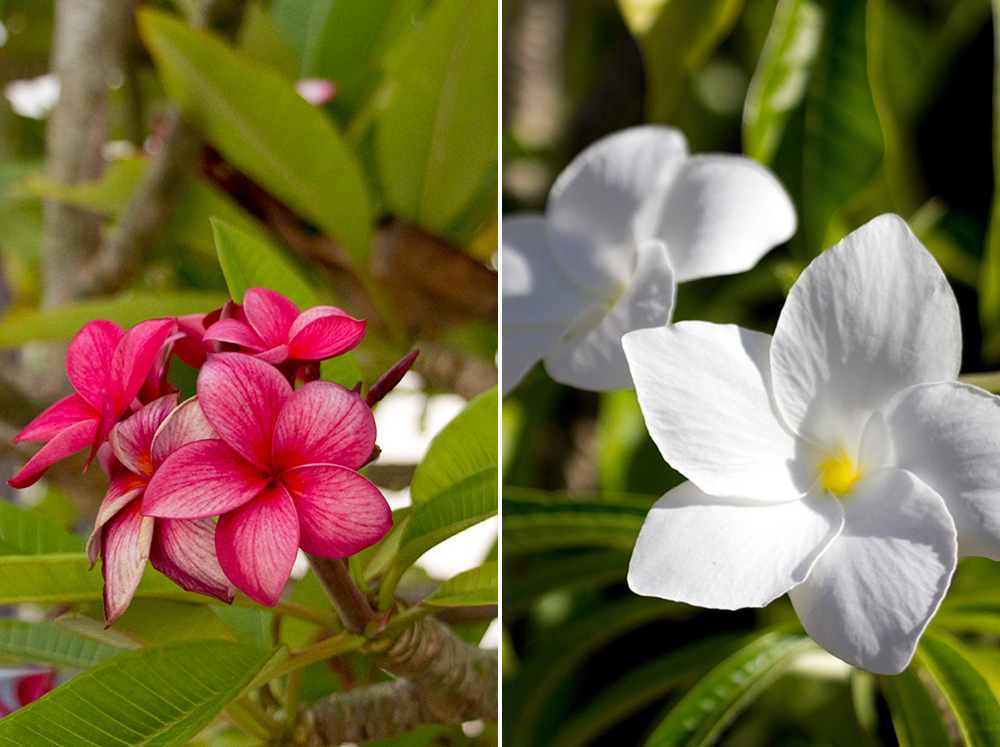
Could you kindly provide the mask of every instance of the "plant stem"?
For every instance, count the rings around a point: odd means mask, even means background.
[[[310,555],[309,559],[315,573],[346,629],[355,633],[362,633],[374,616],[374,611],[368,600],[355,584],[349,573],[346,562],[341,559],[322,558]]]
[[[347,633],[343,633],[337,636],[332,637],[306,647],[292,654],[290,658],[277,671],[275,676],[296,671],[315,662],[326,660],[363,647],[367,642],[367,638]]]

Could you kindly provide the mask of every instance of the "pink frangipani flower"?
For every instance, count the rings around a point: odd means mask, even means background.
[[[112,430],[109,441],[117,462],[111,470],[112,482],[98,513],[94,529],[87,543],[87,552],[92,564],[100,551],[103,561],[105,618],[110,626],[130,604],[149,558],[155,568],[186,590],[206,594],[230,603],[235,591],[223,572],[215,555],[215,523],[209,518],[178,520],[143,516],[140,511],[141,500],[152,476],[168,455],[186,443],[216,436],[201,411],[196,397],[178,405],[178,395],[174,393],[160,398],[142,408]]]
[[[117,323],[101,320],[88,322],[71,341],[66,358],[66,370],[75,392],[52,405],[31,422],[15,437],[13,441],[47,442],[8,483],[15,488],[22,488],[37,482],[48,466],[90,445],[91,452],[88,464],[113,427],[131,408],[174,325],[170,318],[142,322],[126,332]]]
[[[200,371],[197,384],[199,404],[219,438],[188,443],[169,456],[155,473],[145,493],[141,509],[142,515],[172,519],[195,519],[219,515],[215,540],[218,559],[227,577],[254,600],[270,606],[276,602],[290,574],[298,548],[321,557],[347,557],[375,543],[391,528],[391,511],[379,490],[356,471],[367,462],[375,447],[375,419],[359,395],[331,382],[313,381],[295,390],[278,370],[260,359],[239,353],[212,354]]]
[[[300,312],[296,305],[279,293],[265,288],[249,288],[245,292],[242,306],[236,306],[231,317],[222,319],[209,326],[202,338],[207,342],[212,341],[237,345],[268,363],[279,365],[287,360],[316,361],[339,355],[355,347],[364,336],[366,321],[355,319],[334,306],[316,306]]]

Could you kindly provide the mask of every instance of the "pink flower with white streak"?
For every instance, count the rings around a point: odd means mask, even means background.
[[[366,322],[351,317],[338,308],[331,306],[316,306],[300,312],[296,305],[279,293],[265,288],[249,288],[245,292],[242,306],[235,306],[232,317],[220,320],[208,327],[203,336],[204,340],[238,345],[267,363],[279,365],[287,360],[316,361],[337,356],[355,347],[364,336]]]
[[[22,488],[35,483],[52,464],[86,447],[92,447],[88,464],[113,427],[131,408],[174,325],[173,319],[160,319],[140,323],[126,332],[118,324],[103,320],[89,321],[71,341],[66,358],[66,368],[69,379],[76,392],[55,403],[31,422],[15,437],[13,441],[47,442],[9,483],[12,487]]]
[[[278,370],[261,359],[238,353],[222,353],[210,356],[199,374],[197,387],[199,404],[218,437],[186,444],[169,456],[154,474],[141,504],[141,514],[164,519],[197,519],[219,515],[215,540],[218,559],[228,579],[259,603],[274,605],[290,574],[298,548],[321,557],[347,557],[377,542],[391,527],[391,511],[379,490],[356,471],[369,460],[375,445],[375,420],[360,396],[334,383],[313,381],[296,390]]]
[[[112,430],[109,441],[117,462],[112,469],[112,484],[99,510],[94,529],[88,541],[87,552],[92,564],[100,553],[103,559],[105,617],[110,626],[130,604],[149,558],[155,568],[186,590],[206,594],[231,603],[235,591],[223,572],[215,555],[215,523],[209,518],[185,520],[158,519],[140,514],[141,501],[152,476],[168,456],[184,444],[217,436],[201,412],[196,397],[178,405],[178,395],[174,393],[160,398],[142,408]]]

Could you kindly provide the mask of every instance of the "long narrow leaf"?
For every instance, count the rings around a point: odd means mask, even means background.
[[[932,694],[928,691],[913,666],[898,675],[882,678],[883,691],[889,708],[896,735],[901,747],[932,747],[948,744],[950,740],[947,727]]]
[[[91,640],[64,630],[54,621],[48,620],[30,622],[2,619],[0,623],[0,656],[75,668],[86,668],[124,652],[124,648]]]

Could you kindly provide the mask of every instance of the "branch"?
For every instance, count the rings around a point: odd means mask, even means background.
[[[153,156],[119,221],[117,228],[107,239],[76,282],[75,292],[81,295],[102,295],[121,287],[142,265],[145,255],[175,214],[184,192],[177,187],[194,168],[202,151],[201,140],[191,127],[185,123],[178,108],[173,105],[164,117],[164,144],[159,153]],[[228,38],[233,38],[238,31],[247,0],[205,0],[192,19],[192,25],[199,28],[210,28]]]

